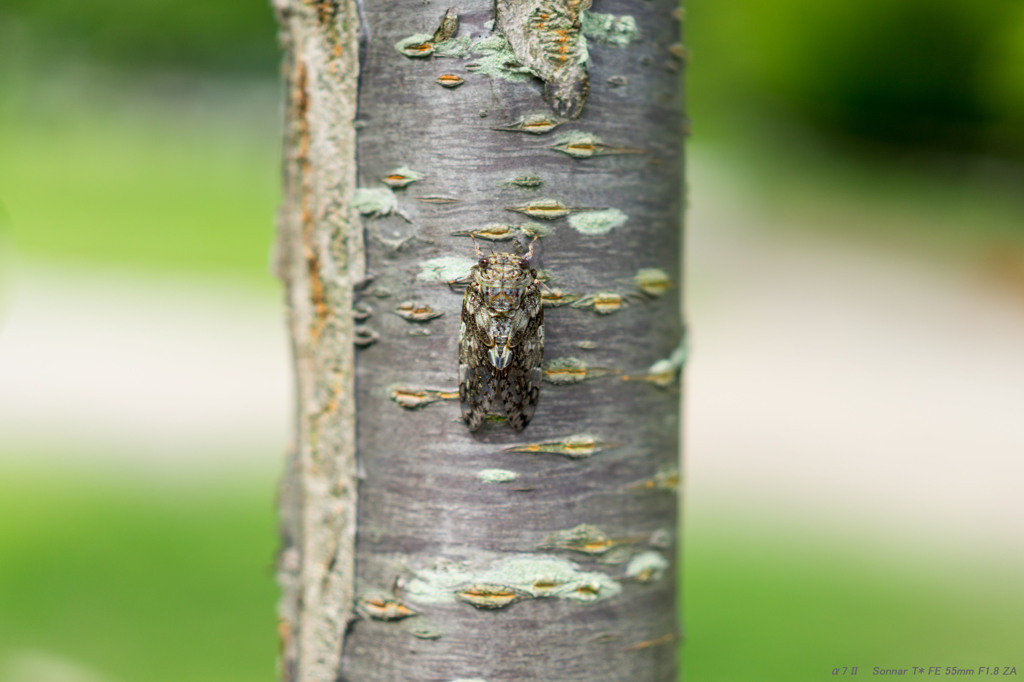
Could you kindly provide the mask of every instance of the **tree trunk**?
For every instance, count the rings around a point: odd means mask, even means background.
[[[286,285],[298,389],[295,443],[281,488],[281,678],[288,681],[673,680],[676,674],[676,552],[680,371],[685,355],[680,299],[681,125],[679,17],[674,0],[594,0],[532,0],[468,0],[448,10],[416,0],[323,1],[275,0],[286,54],[284,200],[279,221],[278,270]],[[545,346],[537,411],[522,432],[498,410],[473,432],[460,416],[460,310],[479,250],[527,254],[541,284]]]

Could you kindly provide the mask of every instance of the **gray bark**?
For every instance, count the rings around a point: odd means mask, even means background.
[[[580,0],[498,0],[499,26],[512,36],[510,45],[497,30],[495,0],[468,0],[450,10],[416,0],[319,3],[279,0],[286,82],[285,195],[280,218],[279,271],[287,286],[299,397],[295,446],[281,487],[282,680],[314,680],[673,680],[676,674],[676,552],[680,371],[685,354],[680,308],[681,119],[679,30],[674,2],[663,0],[596,0],[589,16]],[[470,434],[459,417],[456,349],[462,295],[450,285],[476,261],[472,232],[483,250],[521,251],[535,236],[533,260],[547,284],[545,379],[535,417],[522,433],[497,420]]]

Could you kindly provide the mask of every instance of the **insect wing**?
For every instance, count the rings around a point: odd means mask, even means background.
[[[482,425],[491,401],[495,394],[495,377],[489,364],[485,361],[487,341],[487,333],[477,325],[478,312],[483,305],[478,293],[471,285],[466,292],[463,303],[458,350],[459,358],[459,392],[462,417],[471,431],[475,431]]]
[[[526,323],[515,335],[513,339],[514,350],[513,361],[503,374],[499,383],[501,400],[510,425],[517,431],[524,429],[535,413],[538,400],[542,376],[541,367],[544,341],[543,314],[539,293],[534,289],[526,298]]]

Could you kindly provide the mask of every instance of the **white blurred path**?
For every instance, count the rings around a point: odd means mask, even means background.
[[[172,471],[239,470],[244,473],[278,467],[288,431],[292,389],[282,308],[273,292],[256,293],[232,281],[197,280],[113,270],[62,269],[22,266],[5,278],[6,289],[0,297],[0,457],[56,457],[55,466],[69,455],[157,476]]]
[[[976,541],[1018,557],[1024,555],[1024,303],[993,288],[975,269],[922,263],[799,230],[764,229],[757,211],[729,193],[725,184],[697,171],[692,179],[693,208],[688,225],[689,305],[693,337],[687,396],[687,500],[691,513],[794,519],[825,529],[838,526],[932,547],[949,539],[949,556],[965,550],[964,541]]]

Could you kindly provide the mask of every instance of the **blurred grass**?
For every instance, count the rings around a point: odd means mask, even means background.
[[[259,482],[129,486],[94,476],[4,470],[0,484],[0,661],[24,651],[45,652],[117,680],[225,682],[273,679],[276,644],[274,607],[277,595],[272,569],[276,540],[271,484]],[[852,542],[842,548],[843,538],[798,537],[794,530],[708,516],[687,522],[685,597],[687,640],[683,650],[687,678],[707,682],[799,682],[825,679],[835,666],[858,665],[864,675],[874,666],[1019,664],[1019,643],[1024,640],[1024,589],[1006,567],[992,567],[970,557],[956,556],[935,564],[935,556]]]
[[[1020,665],[1020,644],[1024,639],[1024,589],[1013,566],[992,566],[984,556],[963,556],[961,547],[951,543],[947,552],[936,546],[925,551],[888,547],[841,534],[821,538],[820,531],[801,535],[798,528],[763,524],[752,514],[742,521],[715,519],[688,523],[685,539],[684,611],[688,641],[683,650],[687,678],[704,682],[745,682],[750,680],[807,682],[829,678],[834,667],[859,666],[861,676],[869,676],[872,667]]]
[[[280,184],[278,166],[280,141],[276,84],[270,81],[227,81],[183,74],[158,74],[131,82],[129,76],[87,67],[65,67],[40,83],[13,82],[9,73],[0,114],[0,201],[5,205],[15,250],[25,256],[55,260],[79,260],[207,273],[230,273],[264,285],[271,282],[269,263]]]
[[[24,651],[40,652],[76,662],[116,680],[145,680],[149,682],[245,682],[274,679],[277,647],[273,566],[276,541],[272,485],[250,483],[239,486],[190,484],[179,489],[132,486],[95,476],[74,477],[22,470],[0,474],[0,672],[4,659]]]

